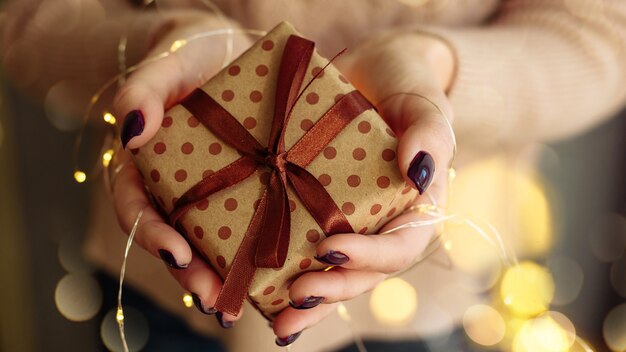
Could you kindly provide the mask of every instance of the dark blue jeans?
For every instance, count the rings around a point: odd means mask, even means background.
[[[183,320],[165,311],[137,292],[126,286],[124,290],[124,304],[139,310],[143,313],[148,323],[150,333],[144,351],[153,352],[226,352],[225,346],[217,339],[197,334],[189,329]],[[462,331],[458,330],[441,342],[435,341],[429,344],[419,340],[411,341],[386,342],[376,341],[364,341],[368,352],[454,352],[461,351],[465,352],[478,351],[469,345]],[[118,286],[118,282],[105,274],[97,274],[103,290],[104,301],[100,319],[117,305],[116,299]],[[337,350],[339,352],[358,352],[357,347],[353,344]],[[104,344],[101,350],[106,351]]]

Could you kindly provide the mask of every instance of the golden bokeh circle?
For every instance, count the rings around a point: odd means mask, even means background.
[[[506,330],[505,322],[500,313],[493,308],[487,305],[478,304],[473,306],[466,310],[463,317],[463,326],[467,335],[470,339],[478,344],[485,346],[492,346],[498,344],[504,337]]]
[[[603,325],[603,335],[606,343],[612,351],[619,352],[626,351],[626,302],[613,308],[606,316]]]
[[[58,311],[68,320],[77,322],[86,321],[94,317],[100,309],[103,301],[102,292],[100,285],[93,276],[87,274],[75,273],[71,273],[64,276],[57,284],[54,297]]]
[[[502,280],[500,288],[500,294],[503,301],[508,308],[513,312],[522,316],[533,316],[546,311],[553,298],[555,289],[553,278],[547,269],[533,262],[527,261],[510,268],[506,271]]]
[[[125,329],[124,331],[129,351],[139,351],[144,348],[148,341],[149,335],[149,328],[148,323],[143,313],[136,309],[130,306],[124,306],[124,323]],[[110,351],[119,352],[123,351],[122,342],[120,337],[118,324],[116,318],[118,309],[114,308],[109,311],[103,319],[100,328],[100,336],[103,343]]]
[[[418,303],[417,293],[414,287],[404,280],[400,278],[391,278],[377,285],[373,291],[370,298],[370,309],[375,318],[382,324],[393,326],[404,326],[410,322],[414,317],[417,309]]]

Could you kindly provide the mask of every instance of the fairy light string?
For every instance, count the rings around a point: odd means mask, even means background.
[[[72,155],[74,166],[74,178],[76,182],[81,183],[95,179],[101,170],[105,170],[103,180],[111,194],[116,177],[129,161],[120,162],[118,151],[120,147],[117,128],[117,118],[109,112],[102,112],[100,121],[107,127],[105,139],[101,148],[99,162],[90,167],[80,167],[78,154],[83,146],[84,134],[96,104],[100,101],[104,93],[115,84],[120,85],[130,73],[175,54],[190,43],[200,39],[222,36],[226,38],[225,42],[226,50],[222,67],[227,66],[232,60],[234,35],[247,35],[261,37],[265,35],[265,31],[249,29],[221,28],[202,32],[174,41],[168,50],[150,57],[131,67],[126,67],[127,38],[123,35],[118,46],[118,57],[120,73],[106,82],[92,97],[84,113],[79,132],[76,138]],[[417,258],[411,266],[402,271],[389,276],[390,278],[399,276],[409,271],[436,252],[445,238],[443,225],[447,223],[455,223],[467,226],[482,240],[496,250],[503,266],[509,268],[519,264],[515,254],[506,248],[502,237],[490,223],[482,219],[453,213],[439,204],[427,191],[425,195],[431,203],[421,203],[412,206],[403,213],[416,212],[422,219],[406,223],[386,230],[378,235],[388,235],[402,229],[440,226],[431,237],[421,256]],[[123,287],[129,253],[145,207],[137,215],[127,241],[120,270],[116,318],[124,352],[129,351],[125,333],[125,319],[122,301]],[[452,140],[453,152],[447,177],[450,187],[456,174],[452,164],[457,152],[457,143],[451,122],[442,109],[429,98],[420,94],[411,92],[398,92],[386,97],[375,105],[379,105],[396,96],[403,96],[425,100],[439,112],[447,125]],[[337,305],[337,313],[351,331],[356,346],[359,352],[367,351],[360,334],[346,307],[342,302]],[[200,0],[227,24],[226,18],[217,7],[208,0]],[[585,341],[574,334],[574,340],[585,352],[594,351]],[[444,242],[444,249],[449,251],[450,240]],[[183,302],[188,307],[188,303],[184,297]],[[286,350],[291,351],[292,346],[288,346]]]

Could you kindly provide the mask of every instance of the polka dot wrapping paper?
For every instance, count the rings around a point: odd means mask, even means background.
[[[398,169],[396,158],[397,139],[380,116],[372,108],[360,114],[345,127],[306,168],[324,187],[357,233],[372,234],[414,202],[417,192],[405,183]],[[149,190],[161,209],[167,213],[171,212],[177,199],[204,178],[240,158],[239,152],[222,141],[180,104],[166,112],[161,128],[153,139],[142,148],[133,151],[133,157]],[[278,70],[287,38],[296,32],[288,23],[282,23],[204,85],[201,89],[231,114],[262,145],[267,145],[274,112],[274,100]],[[269,169],[261,167],[251,176],[198,202],[180,218],[179,229],[188,240],[222,277],[226,276],[269,179]],[[287,306],[289,301],[288,289],[291,282],[304,272],[325,269],[324,265],[314,259],[316,246],[326,236],[290,186],[287,190],[291,215],[290,239],[287,260],[281,269],[258,268],[248,294],[248,299],[263,315],[270,319]],[[310,85],[295,106],[285,131],[285,147],[288,151],[341,96],[354,90],[353,86],[330,64]],[[304,80],[303,87],[329,62],[314,52]]]

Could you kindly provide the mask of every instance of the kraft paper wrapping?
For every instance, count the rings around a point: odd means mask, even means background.
[[[374,233],[389,220],[411,205],[418,193],[406,184],[399,172],[396,159],[397,139],[380,116],[373,110],[368,110],[352,121],[306,169],[319,180],[346,216],[354,230],[362,234]],[[148,188],[161,208],[169,214],[176,199],[207,175],[226,166],[240,157],[239,153],[218,139],[182,106],[178,104],[166,112],[161,128],[153,139],[142,148],[133,151],[133,156]],[[201,88],[228,111],[263,145],[267,144],[273,115],[276,80],[284,45],[289,35],[298,33],[288,24],[283,22]],[[187,239],[206,259],[223,278],[230,271],[232,261],[252,217],[256,202],[262,196],[269,173],[261,167],[256,173],[239,184],[216,193],[198,203],[181,218],[182,230]],[[249,300],[269,319],[289,305],[289,284],[303,272],[325,269],[324,265],[314,259],[316,245],[326,237],[293,191],[288,189],[291,212],[291,233],[288,258],[281,269],[258,269],[248,293]],[[294,109],[286,130],[285,145],[288,151],[303,135],[334,103],[336,98],[355,89],[331,64],[308,88]],[[329,61],[314,53],[303,86]]]

